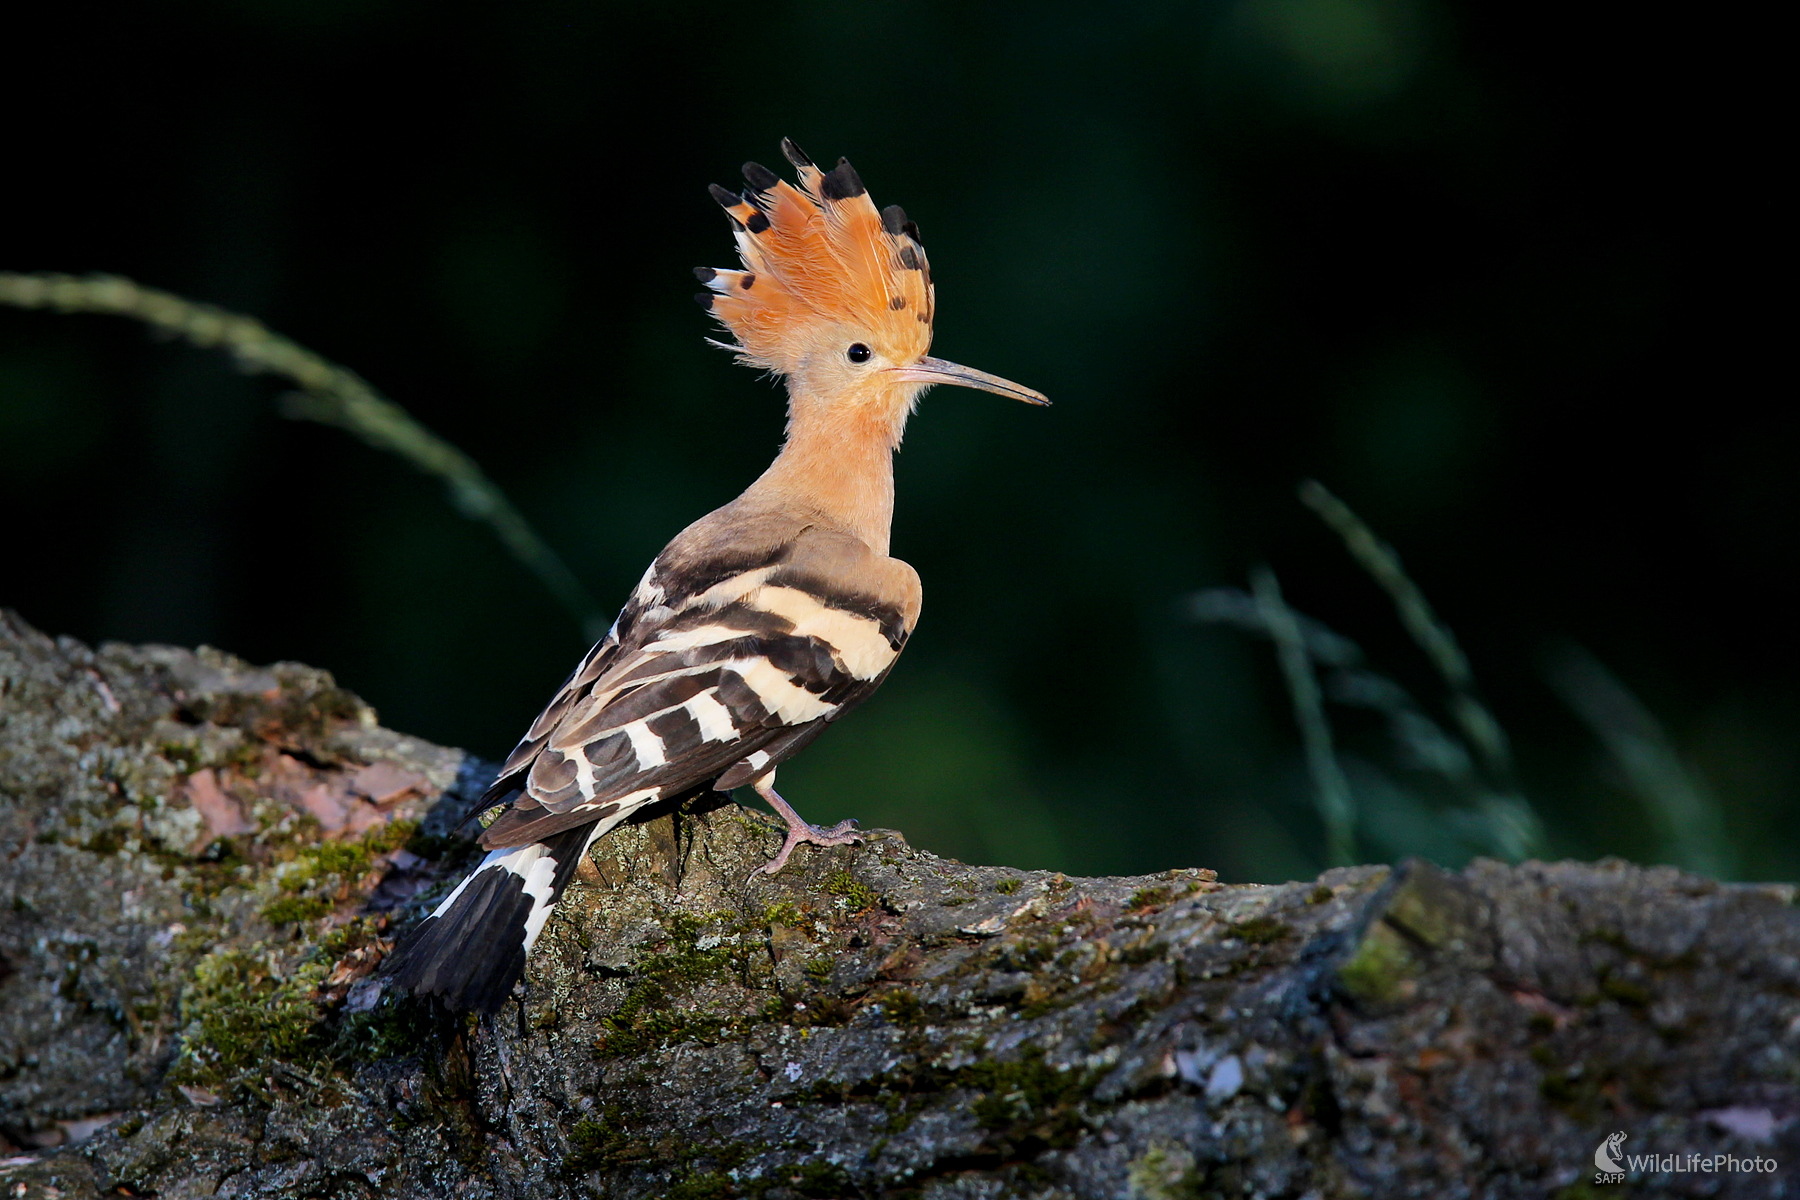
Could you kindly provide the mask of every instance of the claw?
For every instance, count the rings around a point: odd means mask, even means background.
[[[762,873],[774,876],[785,866],[793,850],[802,843],[824,847],[860,843],[863,839],[860,833],[855,831],[855,821],[847,820],[828,830],[802,822],[797,826],[790,825],[783,847],[771,861],[756,870],[753,874]]]
[[[824,829],[804,821],[773,789],[774,771],[753,783],[753,788],[784,820],[788,827],[784,845],[772,860],[752,872],[751,880],[758,874],[775,875],[785,866],[793,850],[802,843],[824,847],[859,843],[863,840],[854,819],[848,819],[829,829]]]

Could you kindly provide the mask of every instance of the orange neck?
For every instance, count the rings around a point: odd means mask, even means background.
[[[894,503],[893,453],[906,412],[903,404],[896,415],[884,404],[829,405],[799,394],[793,397],[787,439],[776,459],[745,495],[765,497],[782,505],[812,510],[860,539],[880,556],[888,554]]]

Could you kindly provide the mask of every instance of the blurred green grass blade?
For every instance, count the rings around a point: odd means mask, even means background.
[[[1204,623],[1223,625],[1261,636],[1273,636],[1263,608],[1255,597],[1239,589],[1218,587],[1203,589],[1184,598],[1183,607],[1190,618]],[[1288,612],[1297,628],[1309,657],[1324,666],[1341,668],[1353,666],[1363,661],[1363,653],[1358,645],[1317,620],[1290,608]]]
[[[1463,841],[1478,851],[1516,862],[1542,854],[1546,835],[1536,812],[1521,794],[1496,790],[1479,776],[1465,743],[1434,721],[1404,688],[1385,676],[1364,669],[1337,669],[1326,680],[1327,695],[1332,701],[1377,711],[1386,718],[1390,738],[1404,767],[1429,773],[1447,782],[1463,797],[1462,806],[1429,818],[1433,827],[1411,826],[1412,840],[1398,840],[1395,834],[1407,832],[1406,814],[1427,812],[1425,808],[1404,809],[1392,804],[1386,818],[1388,843],[1401,847],[1401,853],[1430,854],[1424,848],[1442,836],[1436,825],[1447,823]]]
[[[1351,865],[1357,861],[1354,806],[1349,784],[1335,755],[1330,727],[1324,711],[1323,699],[1297,614],[1286,605],[1273,571],[1264,565],[1252,571],[1252,592],[1264,625],[1274,641],[1301,735],[1306,763],[1312,780],[1316,804],[1325,828],[1328,860],[1333,865]]]
[[[1510,746],[1503,729],[1476,695],[1472,667],[1450,629],[1438,619],[1419,587],[1404,571],[1397,553],[1383,541],[1341,500],[1315,480],[1306,480],[1299,488],[1300,499],[1340,535],[1351,555],[1390,596],[1405,627],[1452,689],[1450,708],[1458,724],[1492,771],[1507,778],[1512,770]]]
[[[565,564],[469,456],[428,429],[354,373],[271,331],[253,318],[192,301],[115,276],[0,272],[0,302],[19,308],[127,316],[202,348],[228,350],[245,371],[284,377],[303,390],[283,398],[283,415],[336,426],[442,480],[457,511],[489,526],[514,557],[536,576],[593,640],[603,636],[607,623],[597,604]]]
[[[1502,727],[1476,694],[1472,667],[1449,628],[1438,619],[1418,587],[1406,574],[1396,553],[1324,486],[1309,481],[1300,488],[1301,499],[1342,537],[1353,557],[1389,593],[1403,623],[1450,688],[1446,702],[1459,735],[1444,730],[1393,680],[1367,668],[1358,644],[1284,604],[1271,572],[1257,574],[1255,596],[1230,588],[1208,588],[1185,598],[1184,609],[1196,620],[1235,627],[1275,639],[1308,752],[1319,809],[1329,828],[1340,819],[1353,828],[1358,818],[1355,795],[1335,757],[1314,665],[1326,670],[1333,701],[1383,713],[1396,750],[1406,767],[1440,777],[1463,796],[1463,806],[1443,814],[1473,847],[1515,861],[1543,853],[1545,831],[1533,807],[1512,783],[1510,745]],[[1384,838],[1406,830],[1406,817],[1398,808],[1385,816]],[[1419,828],[1406,845],[1425,847],[1439,831]]]
[[[1632,791],[1640,798],[1657,829],[1666,853],[1682,868],[1721,879],[1735,879],[1737,864],[1725,832],[1719,804],[1705,784],[1682,761],[1664,729],[1641,701],[1591,651],[1569,644],[1547,658],[1545,673],[1552,687],[1594,733],[1621,768]]]
[[[1507,861],[1516,862],[1541,855],[1545,841],[1544,829],[1536,812],[1523,795],[1483,792],[1472,806],[1449,814],[1451,820],[1469,841]]]

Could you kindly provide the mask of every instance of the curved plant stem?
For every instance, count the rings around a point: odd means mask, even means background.
[[[201,348],[228,350],[245,371],[286,378],[302,390],[283,399],[284,416],[334,425],[442,480],[457,511],[490,527],[516,559],[532,572],[593,639],[601,635],[606,623],[595,601],[565,564],[469,456],[428,429],[354,373],[273,332],[253,318],[192,301],[115,276],[0,272],[0,304],[67,313],[97,313],[130,317]]]

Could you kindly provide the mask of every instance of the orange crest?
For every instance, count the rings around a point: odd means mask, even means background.
[[[731,217],[743,270],[696,269],[696,276],[713,290],[696,297],[735,335],[739,360],[788,375],[821,337],[841,334],[871,344],[895,363],[912,363],[930,348],[934,290],[917,228],[897,205],[877,211],[855,171],[843,158],[831,172],[821,171],[791,140],[783,139],[782,152],[798,170],[798,189],[756,162],[742,169],[749,186],[740,196],[714,184],[712,194]]]

